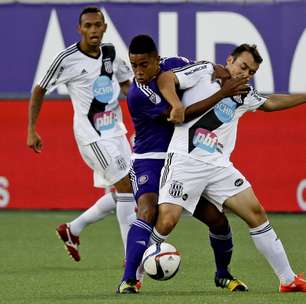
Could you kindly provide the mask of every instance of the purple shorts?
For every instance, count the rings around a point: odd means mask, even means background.
[[[145,193],[159,193],[159,186],[160,174],[164,164],[164,159],[137,159],[133,161],[131,169],[129,174],[133,189],[134,196],[137,202],[140,196]]]

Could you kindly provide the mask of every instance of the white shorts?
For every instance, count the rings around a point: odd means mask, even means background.
[[[85,162],[94,172],[94,186],[103,188],[111,186],[120,180],[128,174],[130,166],[131,152],[131,148],[129,143],[125,135],[112,138],[102,139],[98,141],[92,143],[88,145],[78,145],[80,153],[82,157]]]
[[[167,203],[172,203],[181,206],[188,211],[193,214],[201,196],[203,196],[217,207],[220,211],[223,209],[222,205],[225,200],[242,191],[252,186],[246,179],[232,164],[227,167],[218,167],[189,157],[181,154],[169,153],[161,174],[159,196],[159,200],[158,204]]]

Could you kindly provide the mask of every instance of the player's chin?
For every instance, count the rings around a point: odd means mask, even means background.
[[[146,80],[142,78],[136,78],[137,82],[141,84],[146,84]]]

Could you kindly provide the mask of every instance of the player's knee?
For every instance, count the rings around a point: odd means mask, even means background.
[[[249,224],[250,227],[256,227],[262,224],[267,221],[267,218],[266,213],[264,209],[260,203],[259,203],[255,205],[250,209],[251,214],[250,218],[252,219]]]
[[[175,226],[177,222],[176,218],[170,214],[164,214],[160,216],[159,216],[157,220],[156,227],[160,234],[164,235],[168,235],[173,229]]]
[[[138,207],[137,216],[138,218],[145,221],[150,224],[154,225],[156,221],[158,210],[158,208],[156,204],[147,202],[141,202],[143,203],[138,203]]]
[[[217,217],[215,217],[213,221],[211,221],[207,224],[209,228],[210,231],[215,234],[226,235],[229,231],[229,224],[227,219],[224,213],[219,213],[221,214]]]

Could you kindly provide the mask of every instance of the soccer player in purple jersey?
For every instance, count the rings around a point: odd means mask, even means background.
[[[134,193],[138,206],[138,218],[132,225],[128,235],[126,258],[126,266],[122,281],[118,288],[116,293],[137,293],[139,288],[136,276],[136,272],[145,250],[149,244],[152,229],[157,217],[157,207],[160,173],[164,163],[166,152],[174,130],[174,123],[185,117],[185,121],[196,115],[202,114],[210,107],[226,96],[232,96],[246,90],[245,78],[232,79],[214,95],[185,110],[182,118],[180,101],[175,92],[174,82],[169,82],[166,86],[158,81],[158,77],[164,72],[192,64],[187,58],[175,57],[160,60],[154,41],[147,35],[138,35],[132,41],[129,48],[129,55],[135,78],[129,90],[128,97],[128,105],[134,124],[136,134],[134,149],[132,157],[133,162],[130,175]],[[224,214],[219,212],[216,207],[208,202],[203,201],[192,215],[208,225],[210,230],[210,241],[214,252],[217,269],[215,276],[215,282],[218,287],[227,288],[232,291],[244,291],[248,290],[246,285],[231,275],[228,269],[230,263],[233,247],[230,227]],[[170,102],[166,101],[158,88],[159,83],[165,95],[169,98]],[[201,111],[197,113],[201,104]],[[169,104],[173,107],[170,110]]]

